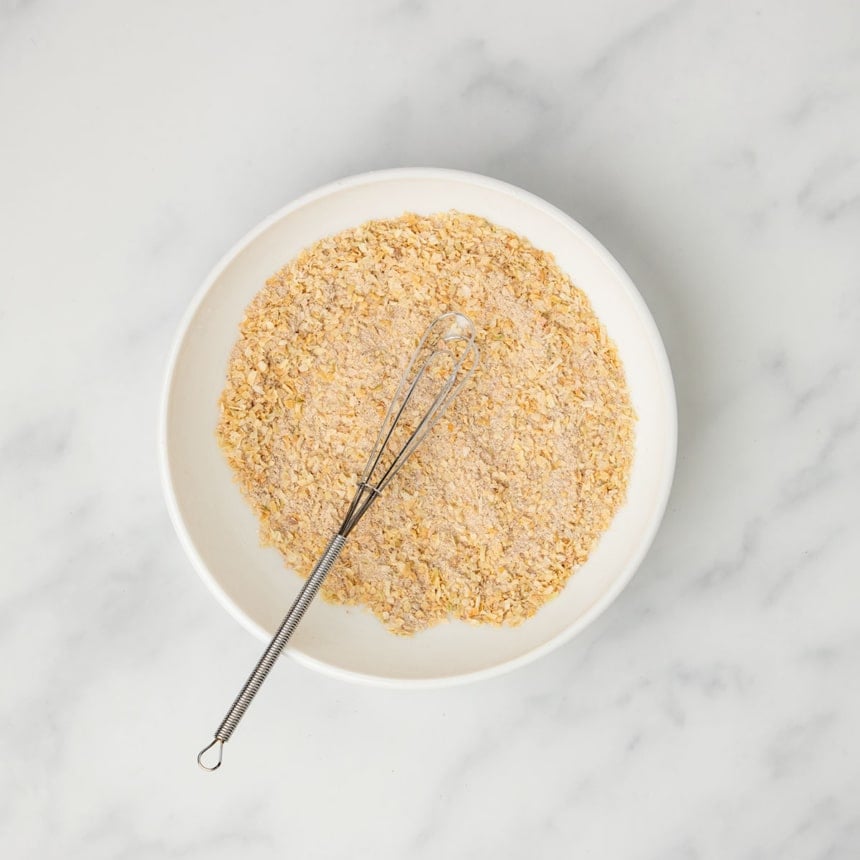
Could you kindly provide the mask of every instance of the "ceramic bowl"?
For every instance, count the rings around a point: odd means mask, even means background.
[[[638,419],[635,456],[627,501],[585,565],[572,576],[564,591],[520,627],[499,629],[449,621],[408,639],[390,634],[374,616],[360,608],[335,606],[318,599],[311,607],[286,649],[299,662],[341,678],[397,686],[430,686],[484,678],[521,665],[549,652],[581,631],[615,599],[634,574],[655,535],[669,495],[676,453],[676,408],[672,377],[663,344],[645,303],[622,268],[596,239],[566,214],[530,193],[487,177],[440,169],[398,169],[360,175],[329,184],[292,202],[251,231],[218,264],[203,283],[181,323],[170,361],[163,399],[160,442],[163,482],[170,513],[181,541],[199,575],[227,611],[260,640],[268,641],[300,588],[301,578],[284,567],[277,551],[259,546],[257,521],[242,496],[216,443],[217,402],[224,382],[227,360],[246,306],[270,275],[313,241],[371,219],[455,209],[480,215],[529,239],[537,247],[553,253],[559,265],[587,295],[620,352]]]

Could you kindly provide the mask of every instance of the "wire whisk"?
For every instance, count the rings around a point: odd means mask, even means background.
[[[210,772],[219,769],[223,758],[223,749],[335,563],[350,533],[379,497],[385,488],[441,417],[476,368],[479,361],[479,352],[475,342],[476,329],[469,318],[458,312],[449,312],[437,318],[426,329],[401,378],[394,396],[390,403],[352,501],[337,532],[332,538],[299,592],[293,604],[215,733],[214,740],[197,755],[199,765]]]

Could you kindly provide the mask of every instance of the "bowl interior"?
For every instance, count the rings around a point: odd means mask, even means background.
[[[481,215],[528,238],[536,246],[553,253],[561,266],[587,295],[620,351],[638,418],[636,449],[627,502],[585,566],[576,572],[560,595],[519,628],[496,629],[449,622],[410,638],[392,636],[369,612],[315,601],[287,647],[298,659],[337,674],[399,684],[460,680],[519,664],[574,634],[611,601],[629,579],[650,544],[666,502],[674,466],[676,427],[674,392],[663,346],[644,303],[616,262],[587,232],[542,200],[493,180],[442,171],[391,171],[340,182],[305,197],[268,220],[241,243],[212,273],[187,316],[175,352],[164,401],[162,456],[171,513],[184,544],[200,573],[231,613],[261,638],[269,639],[297,592],[302,580],[284,567],[276,550],[259,547],[256,519],[246,504],[216,443],[217,401],[222,388],[228,358],[245,307],[270,275],[307,245],[324,236],[374,218],[399,216],[405,211],[428,213],[452,208]]]

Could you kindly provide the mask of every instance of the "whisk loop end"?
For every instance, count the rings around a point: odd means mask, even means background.
[[[208,771],[213,771],[218,769],[222,765],[223,751],[223,746],[224,742],[219,738],[215,738],[210,744],[198,753],[197,760],[200,767]],[[217,755],[217,759],[212,763],[207,764],[205,760],[207,758],[206,754],[217,746],[217,751],[212,755]]]
[[[335,562],[352,530],[444,413],[479,364],[479,353],[475,343],[476,329],[469,318],[458,312],[449,312],[439,317],[428,326],[406,368],[388,409],[351,503],[340,527],[299,592],[292,606],[216,732],[214,740],[197,755],[201,767],[209,771],[217,770],[222,763],[223,749]],[[217,761],[205,763],[216,754]],[[208,752],[217,747],[216,752],[207,757]]]

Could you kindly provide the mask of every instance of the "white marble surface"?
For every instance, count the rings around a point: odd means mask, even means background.
[[[0,841],[4,858],[567,858],[855,858],[860,856],[860,376],[860,6],[854,2],[480,2],[76,2],[10,2],[0,5],[0,403]],[[657,317],[675,369],[681,422],[678,475],[664,526],[640,573],[615,605],[580,638],[533,666],[478,686],[409,694],[350,686],[286,663],[275,672],[230,747],[229,766],[213,777],[198,770],[193,758],[260,648],[200,585],[171,530],[159,488],[155,438],[158,400],[167,351],[181,312],[211,265],[248,227],[296,195],[332,178],[375,167],[418,164],[461,167],[513,181],[563,207],[596,233],[627,267]]]

